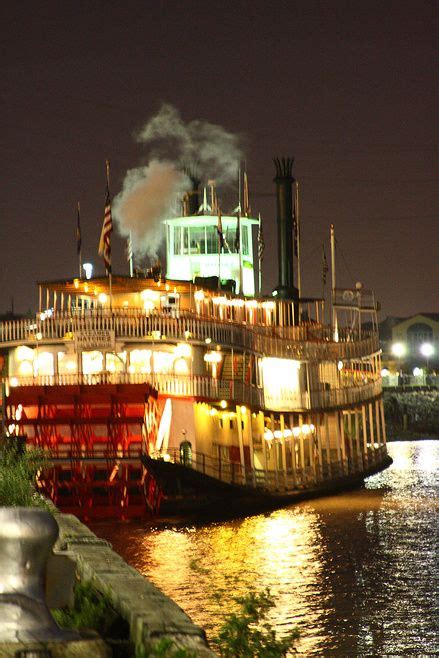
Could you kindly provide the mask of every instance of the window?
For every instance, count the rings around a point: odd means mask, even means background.
[[[34,376],[54,376],[54,355],[49,352],[40,352],[35,356],[34,363]]]
[[[206,245],[207,249],[206,250],[208,254],[218,254],[218,235],[216,226],[206,226]]]
[[[183,227],[174,227],[174,234],[173,232],[174,239],[173,248],[173,252],[175,255],[179,255],[182,253],[183,233]]]
[[[82,370],[83,374],[94,374],[102,372],[103,368],[103,356],[102,352],[94,350],[96,351],[82,352]]]
[[[407,338],[409,343],[412,350],[416,350],[421,344],[425,343],[431,343],[433,340],[433,332],[432,328],[428,325],[424,323],[417,323],[410,326],[407,330]]]
[[[248,256],[249,254],[249,235],[248,228],[250,228],[246,226],[242,226],[242,238],[241,236],[242,243],[241,241],[242,254]]]
[[[109,372],[125,372],[126,355],[126,351],[121,353],[107,353],[105,358],[106,366],[106,370]]]
[[[205,227],[195,227],[190,229],[190,254],[202,254],[206,253],[206,244]]]

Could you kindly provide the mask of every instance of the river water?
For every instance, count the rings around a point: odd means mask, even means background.
[[[270,619],[280,635],[298,626],[301,634],[297,647],[299,654],[307,656],[439,656],[438,627],[438,587],[439,565],[437,555],[438,525],[438,485],[439,441],[391,442],[387,447],[394,462],[389,469],[368,479],[364,488],[352,492],[305,502],[275,512],[205,526],[155,530],[135,524],[99,525],[93,530],[111,541],[116,551],[178,603],[210,635],[214,634],[225,614],[236,607],[233,597],[247,592],[252,587],[258,590],[269,587],[277,602]],[[218,591],[222,593],[220,603],[211,595]]]

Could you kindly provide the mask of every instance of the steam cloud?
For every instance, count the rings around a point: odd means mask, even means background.
[[[127,237],[131,234],[134,254],[138,258],[148,255],[151,259],[156,258],[163,236],[162,220],[175,214],[176,202],[191,185],[187,176],[181,169],[182,165],[196,166],[196,170],[221,184],[226,184],[236,180],[238,161],[244,157],[239,144],[239,137],[228,132],[220,126],[197,120],[185,123],[176,108],[168,104],[164,104],[159,111],[139,132],[136,137],[137,141],[149,147],[149,161],[147,165],[128,170],[124,180],[122,190],[113,201],[113,215],[122,236]]]

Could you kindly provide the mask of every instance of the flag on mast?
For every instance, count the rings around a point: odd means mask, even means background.
[[[112,224],[111,205],[109,187],[107,181],[107,194],[104,215],[104,219],[101,234],[98,252],[103,258],[107,274],[111,274],[111,245],[110,238],[113,228]]]
[[[218,206],[218,217],[217,230],[219,242],[219,249],[223,251],[225,244],[223,231],[222,222],[221,210]]]
[[[81,230],[80,221],[80,204],[78,200],[77,207],[77,221],[76,232],[77,252],[78,256],[81,254],[82,244]]]
[[[263,257],[265,248],[265,245],[263,233],[263,229],[260,214],[259,217],[259,226],[257,238],[258,248],[258,259],[260,263],[263,261]]]
[[[240,228],[241,220],[241,209],[239,205],[238,209],[237,220],[237,226],[235,236],[235,243],[234,241],[235,252],[239,253],[240,251],[240,234],[241,226]]]
[[[128,263],[129,262],[132,260],[133,256],[132,242],[131,233],[127,239],[126,254]]]
[[[323,243],[322,246],[322,283],[324,287],[326,284],[327,278],[327,274],[329,270],[325,251],[325,247]]]

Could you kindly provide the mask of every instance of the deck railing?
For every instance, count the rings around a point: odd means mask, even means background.
[[[75,386],[104,384],[108,385],[127,384],[142,384],[148,382],[164,395],[174,397],[192,397],[215,401],[222,400],[232,401],[238,404],[246,404],[254,408],[269,409],[270,405],[266,406],[263,389],[236,379],[216,379],[203,375],[192,375],[125,373],[114,373],[105,372],[94,374],[70,374],[44,375],[32,377],[16,377],[8,379],[11,386]],[[288,406],[282,409],[282,399],[276,405],[276,409],[287,411],[313,409],[328,409],[362,402],[377,396],[381,394],[381,381],[377,380],[363,385],[346,388],[324,390],[313,390],[303,393],[296,401],[296,406],[294,410]],[[270,396],[271,406],[274,398]]]
[[[309,465],[302,467],[273,470],[253,469],[247,465],[243,467],[241,463],[200,453],[192,453],[190,456],[175,449],[169,451],[170,460],[226,483],[233,484],[266,491],[277,492],[306,489],[338,478],[363,472],[386,459],[387,451],[384,445],[373,449],[368,449],[367,454],[363,454],[360,459],[343,460],[335,462]]]
[[[48,342],[66,342],[92,332],[111,332],[116,340],[133,341],[148,339],[200,342],[210,339],[213,343],[233,347],[260,355],[305,360],[331,360],[355,358],[375,353],[379,348],[377,333],[363,333],[361,338],[348,330],[339,330],[339,342],[331,340],[331,330],[327,326],[312,324],[287,327],[270,327],[259,325],[247,325],[224,321],[201,318],[190,311],[181,311],[177,317],[170,317],[162,313],[146,313],[139,310],[137,315],[133,312],[122,314],[120,308],[118,313],[110,313],[103,311],[88,311],[84,313],[56,313],[51,317],[0,322],[0,345],[41,344]]]
[[[362,385],[342,388],[336,388],[325,390],[311,390],[310,394],[311,402],[311,408],[316,409],[321,409],[334,408],[358,403],[381,395],[382,391],[381,379],[375,380]]]

